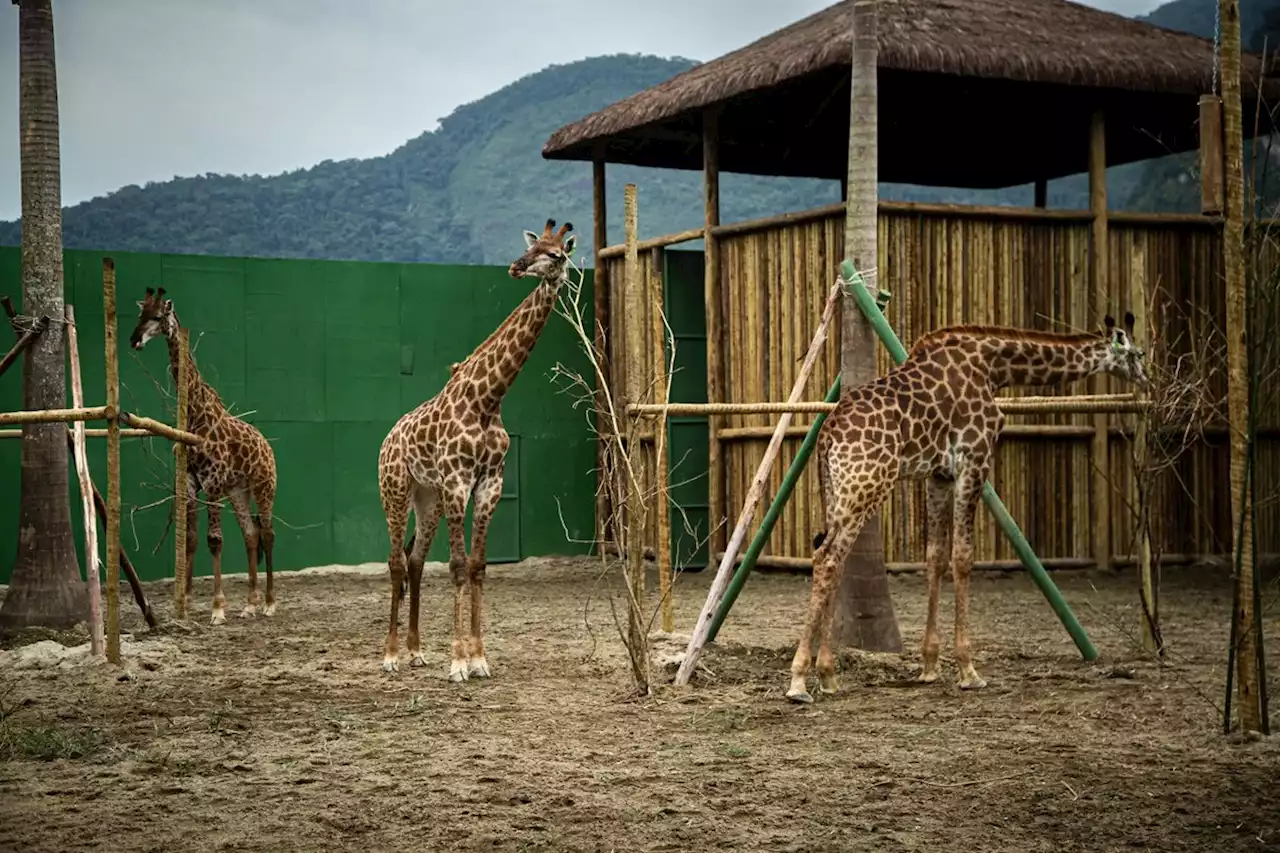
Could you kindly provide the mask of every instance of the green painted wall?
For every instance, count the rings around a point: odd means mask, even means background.
[[[115,253],[118,280],[121,400],[124,409],[174,423],[172,389],[163,341],[154,341],[140,354],[127,345],[146,286],[165,287],[191,337],[197,366],[234,414],[242,414],[272,441],[278,468],[275,564],[282,569],[386,560],[388,543],[378,492],[376,458],[382,439],[401,415],[438,392],[448,377],[448,365],[467,356],[507,315],[531,289],[496,267],[254,259]],[[585,553],[593,531],[595,447],[586,416],[549,376],[558,361],[587,376],[590,371],[567,321],[555,315],[503,404],[503,420],[512,438],[503,500],[491,526],[488,555],[495,564],[536,555]],[[159,439],[122,440],[122,543],[145,580],[173,576],[173,533],[167,515],[173,488],[172,445]],[[104,326],[100,252],[68,251],[65,256],[66,295],[76,308],[86,402],[92,405],[104,401]],[[0,582],[7,582],[16,550],[20,441],[3,439],[0,443]],[[224,572],[246,570],[241,534],[229,507],[223,510]],[[0,291],[19,297],[20,255],[16,248],[0,248]],[[0,379],[0,411],[21,409],[21,370],[13,369]],[[89,439],[93,478],[105,494],[105,441]],[[199,521],[198,575],[211,572],[203,509]],[[429,559],[448,559],[443,521]],[[79,498],[72,469],[72,515],[80,538]],[[591,309],[588,272],[582,304]]]

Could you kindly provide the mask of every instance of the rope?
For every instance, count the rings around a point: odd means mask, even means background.
[[[1214,28],[1213,51],[1212,80],[1211,94],[1218,95],[1219,55],[1220,48],[1221,28],[1220,14],[1221,8],[1219,0],[1211,0],[1214,7]]]

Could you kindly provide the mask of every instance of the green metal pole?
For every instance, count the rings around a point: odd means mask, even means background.
[[[754,568],[760,552],[771,533],[781,509],[785,506],[815,446],[820,429],[827,416],[827,412],[820,412],[815,418],[783,480],[781,485],[752,540],[749,544],[717,607],[710,624],[706,642],[713,641],[729,611]],[[840,398],[841,379],[837,376],[823,402],[834,403]],[[885,291],[880,291],[875,304],[878,313],[882,313],[891,295]]]
[[[1085,660],[1092,661],[1099,655],[1086,633],[989,481],[983,485],[982,499],[1013,546],[1021,561],[1072,638]],[[851,284],[849,288],[858,306],[863,312],[890,353],[896,364],[901,364],[907,358],[907,351],[872,298],[850,261],[844,260],[840,266],[842,277]]]

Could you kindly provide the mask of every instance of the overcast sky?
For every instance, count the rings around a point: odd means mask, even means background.
[[[385,154],[429,128],[453,110],[545,66],[602,54],[639,53],[710,60],[831,4],[832,0],[600,0],[579,4],[546,0],[53,0],[59,81],[64,205],[73,204],[127,185],[210,172],[272,174],[322,161]],[[20,211],[17,86],[17,6],[0,4],[0,221],[16,218]],[[1084,0],[1090,5],[1132,15],[1150,12],[1162,0]]]

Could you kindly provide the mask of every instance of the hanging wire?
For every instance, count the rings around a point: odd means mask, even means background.
[[[1219,0],[1212,0],[1214,8],[1214,28],[1213,51],[1212,82],[1211,93],[1216,96],[1218,93],[1219,57],[1221,30],[1221,25],[1220,16],[1221,6]]]

